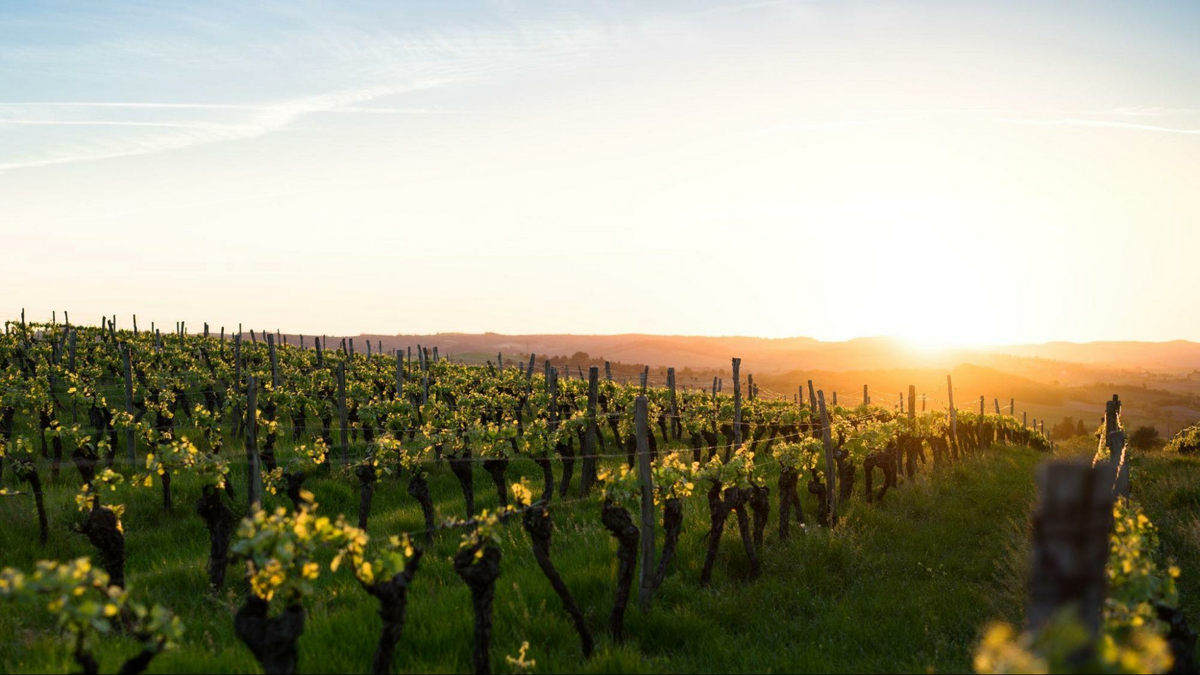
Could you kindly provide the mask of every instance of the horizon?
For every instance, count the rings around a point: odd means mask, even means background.
[[[767,336],[744,334],[696,334],[641,332],[593,333],[558,332],[504,332],[489,330],[475,331],[442,330],[427,332],[306,332],[273,328],[266,331],[259,326],[247,327],[246,322],[242,322],[242,334],[249,335],[251,331],[262,333],[273,331],[290,336],[360,337],[453,336],[552,337],[583,337],[606,338],[633,337],[766,340],[771,341],[808,340],[824,344],[837,344],[861,341],[892,341],[901,346],[918,350],[949,351],[1028,346],[1045,346],[1059,344],[1078,346],[1105,344],[1129,344],[1162,345],[1177,343],[1200,345],[1200,341],[1181,338],[1161,340],[1107,340],[1103,339],[1083,341],[1063,340],[1051,340],[1036,342],[934,344],[916,343],[905,336],[891,335],[865,335],[836,339],[824,339],[810,335]],[[27,323],[64,323],[58,310],[51,310],[50,316],[39,318],[26,314]],[[232,326],[210,324],[210,331],[215,334],[222,329],[231,336],[237,333]],[[187,333],[193,334],[207,322],[185,322]],[[147,330],[150,325],[158,326],[158,320],[139,319],[139,330]],[[98,327],[98,322],[79,322],[72,320],[71,326]],[[118,330],[131,329],[133,323],[123,324],[119,314],[116,323]],[[18,310],[12,319],[7,319],[6,323],[19,324],[22,311]],[[170,321],[177,327],[178,319]],[[125,318],[131,322],[134,314]]]

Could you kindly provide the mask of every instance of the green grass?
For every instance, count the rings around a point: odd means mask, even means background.
[[[599,504],[593,499],[554,505],[554,560],[597,637],[597,654],[586,663],[567,615],[535,563],[524,531],[515,520],[504,528],[502,575],[497,583],[492,659],[496,671],[508,671],[505,655],[515,655],[525,639],[538,672],[889,671],[965,671],[981,628],[993,618],[1020,622],[1028,544],[1028,516],[1035,497],[1033,469],[1044,456],[1028,449],[998,448],[922,476],[890,493],[882,505],[868,506],[861,499],[861,480],[839,528],[833,533],[811,526],[785,543],[778,540],[774,496],[761,577],[752,579],[735,527],[727,527],[710,589],[698,587],[708,512],[702,494],[691,497],[675,565],[645,616],[632,604],[626,616],[626,643],[616,645],[603,633],[613,596],[616,544],[599,522]],[[188,630],[180,649],[159,656],[150,667],[153,672],[254,672],[258,664],[233,634],[232,617],[245,589],[238,568],[231,568],[226,592],[214,597],[206,585],[207,531],[192,510],[198,487],[182,477],[174,484],[175,514],[163,513],[158,488],[125,493],[128,582],[134,599],[167,605],[182,617]],[[401,672],[470,672],[472,616],[468,589],[454,573],[448,560],[459,542],[456,532],[445,532],[425,556],[410,596],[407,624],[394,667]],[[300,644],[301,669],[310,672],[360,672],[369,667],[379,625],[375,603],[345,570],[322,576],[320,591],[307,604],[309,621]],[[0,499],[0,564],[29,568],[37,558],[65,559],[94,554],[86,539],[67,530],[78,518],[73,499],[77,473],[69,465],[47,495],[53,536],[45,549],[39,549],[32,500],[24,497]],[[0,672],[63,672],[75,669],[47,614],[25,610],[0,615]],[[375,537],[422,528],[421,513],[400,482],[387,477],[379,483],[369,530]],[[324,514],[357,513],[357,488],[349,480],[327,475],[308,480]],[[439,518],[462,514],[462,495],[446,466],[431,471],[431,486]],[[113,669],[137,648],[123,637],[97,651],[104,669]],[[475,477],[478,508],[495,506],[491,480],[480,470]],[[516,459],[512,465],[541,485],[533,463]],[[816,506],[803,494],[810,523]],[[283,495],[268,498],[268,505],[284,505]]]
[[[1181,608],[1187,617],[1189,626],[1194,630],[1200,625],[1200,456],[1186,456],[1173,453],[1157,452],[1144,454],[1134,454],[1130,464],[1132,497],[1142,505],[1147,515],[1160,531],[1161,564],[1171,560],[1181,567],[1182,575],[1177,582]],[[1195,654],[1200,660],[1200,648]]]

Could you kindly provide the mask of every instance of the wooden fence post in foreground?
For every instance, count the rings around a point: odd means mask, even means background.
[[[1079,617],[1094,636],[1098,633],[1106,592],[1106,567],[1110,546],[1109,537],[1113,520],[1113,468],[1105,463],[1092,467],[1083,462],[1059,461],[1043,464],[1038,470],[1037,479],[1040,498],[1033,525],[1032,566],[1030,576],[1029,627],[1036,632],[1063,607],[1072,606],[1079,612]]]

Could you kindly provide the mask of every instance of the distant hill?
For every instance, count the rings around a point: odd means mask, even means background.
[[[1200,343],[1179,340],[1168,342],[1099,342],[1083,343],[1055,342],[1033,345],[1000,346],[989,350],[998,353],[1026,357],[1044,358],[1090,365],[1113,367],[1156,372],[1189,372],[1200,370]]]
[[[737,336],[713,337],[628,334],[616,335],[524,335],[444,333],[421,335],[354,335],[356,350],[365,353],[367,339],[374,350],[405,349],[422,345],[468,363],[484,363],[503,351],[506,364],[527,360],[532,352],[539,363],[552,358],[566,377],[579,377],[590,366],[612,361],[615,378],[634,382],[644,366],[649,366],[652,386],[664,383],[668,366],[676,368],[680,387],[710,389],[714,376],[730,387],[730,358],[741,357],[743,378],[752,374],[765,395],[791,397],[810,379],[828,394],[838,392],[842,403],[861,403],[863,384],[868,385],[873,402],[895,404],[911,384],[931,409],[946,407],[946,374],[953,376],[956,406],[976,410],[983,395],[988,411],[1015,399],[1018,415],[1055,422],[1069,415],[1093,423],[1102,414],[1104,401],[1119,392],[1127,403],[1123,414],[1128,425],[1153,424],[1166,434],[1200,418],[1200,344],[1183,341],[1160,343],[1122,342],[1071,343],[1066,342],[922,351],[893,338],[871,337],[831,343],[803,337],[778,339]],[[329,336],[328,347],[338,347],[342,338]]]

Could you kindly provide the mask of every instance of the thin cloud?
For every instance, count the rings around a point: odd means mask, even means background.
[[[182,133],[145,139],[136,139],[123,142],[115,148],[79,147],[57,156],[0,164],[0,172],[23,169],[154,154],[219,142],[252,139],[286,129],[302,116],[313,113],[333,111],[343,107],[366,103],[377,99],[444,85],[453,80],[426,80],[406,86],[377,86],[344,90],[286,100],[276,103],[257,106],[251,109],[254,113],[244,123],[223,125],[175,123],[131,122],[127,126],[172,126]],[[166,107],[188,105],[176,104],[137,103],[124,105],[128,107]],[[31,124],[70,124],[72,120],[23,120]]]
[[[1189,135],[1200,135],[1200,129],[1168,127],[1155,125],[1133,123],[1104,120],[1095,120],[1071,118],[1057,119],[1030,119],[1008,118],[993,118],[993,121],[1006,124],[1030,126],[1067,126],[1097,128],[1104,128]]]
[[[227,125],[199,122],[152,122],[101,120],[54,120],[32,119],[0,119],[0,125],[29,126],[106,126],[129,127],[169,128],[182,129],[238,129],[233,125]]]

